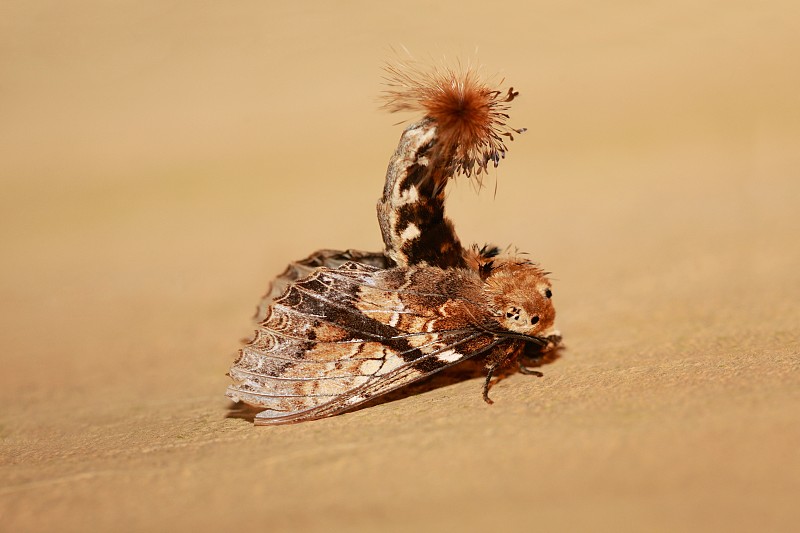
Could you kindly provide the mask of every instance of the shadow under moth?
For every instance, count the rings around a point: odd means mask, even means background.
[[[518,362],[523,373],[536,373],[521,363],[526,356],[539,357],[558,346],[562,338],[553,328],[555,313],[548,273],[527,259],[492,246],[463,247],[450,220],[444,216],[445,190],[448,181],[458,175],[480,180],[490,166],[496,167],[507,151],[506,143],[523,131],[507,125],[509,106],[518,93],[491,88],[473,69],[421,68],[409,62],[386,66],[385,107],[390,111],[419,111],[424,117],[406,128],[388,166],[383,194],[376,209],[385,249],[381,252],[321,250],[290,265],[272,284],[256,313],[257,328],[253,340],[242,348],[229,373],[233,381],[226,392],[229,397],[263,410],[254,417],[257,425],[292,423],[334,415],[474,356],[485,355],[488,370],[482,393],[486,402],[492,374],[502,365]]]

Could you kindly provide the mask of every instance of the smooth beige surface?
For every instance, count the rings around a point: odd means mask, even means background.
[[[4,2],[0,15],[0,336],[0,529],[7,531],[267,531],[406,530],[481,531],[796,531],[800,515],[800,17],[797,2],[403,2],[378,6],[372,2],[74,2]],[[554,273],[557,310],[568,349],[537,378],[515,374],[492,388],[495,406],[483,404],[479,376],[440,387],[430,384],[403,398],[319,422],[263,429],[229,415],[225,376],[259,295],[287,262],[322,247],[380,248],[374,208],[402,120],[377,111],[381,62],[403,44],[418,55],[475,57],[522,92],[513,109],[513,125],[529,127],[479,196],[466,180],[455,184],[447,207],[463,240],[518,245]]]

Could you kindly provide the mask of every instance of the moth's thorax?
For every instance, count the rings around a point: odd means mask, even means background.
[[[484,281],[484,290],[492,312],[498,323],[507,330],[528,335],[540,335],[552,328],[555,317],[555,311],[551,298],[551,284],[546,275],[540,268],[533,264],[508,261],[498,263]]]

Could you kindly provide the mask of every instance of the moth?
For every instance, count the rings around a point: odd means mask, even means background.
[[[291,264],[272,284],[257,310],[255,336],[240,352],[229,373],[233,381],[226,396],[262,409],[254,418],[257,425],[292,423],[334,415],[474,356],[485,355],[488,370],[482,394],[488,404],[490,379],[500,366],[518,360],[522,372],[535,373],[520,362],[527,355],[540,356],[560,345],[561,336],[554,328],[555,312],[548,273],[526,258],[488,245],[463,247],[443,209],[447,182],[458,175],[480,179],[491,165],[496,167],[507,152],[506,141],[525,130],[507,126],[509,103],[519,94],[511,88],[505,92],[489,86],[473,69],[459,70],[442,67],[426,69],[409,61],[386,67],[385,107],[390,111],[420,110],[424,117],[406,128],[389,163],[383,193],[376,210],[384,244],[383,252],[322,250]]]

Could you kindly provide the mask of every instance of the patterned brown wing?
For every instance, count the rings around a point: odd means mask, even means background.
[[[230,398],[266,409],[256,417],[256,424],[278,424],[318,418],[335,414],[490,349],[500,342],[496,336],[479,326],[489,319],[474,290],[480,282],[477,275],[467,270],[430,267],[400,267],[386,270],[349,261],[337,269],[319,268],[306,277],[291,283],[283,295],[271,305],[252,342],[242,349],[230,372],[234,382],[226,392]]]
[[[367,252],[355,250],[335,250],[323,249],[315,252],[308,257],[304,259],[290,263],[284,271],[272,281],[269,288],[258,305],[254,318],[257,323],[264,320],[267,310],[274,300],[283,294],[291,283],[310,274],[318,267],[337,268],[346,262],[352,261],[380,268],[388,268],[392,266],[391,261],[381,252]]]

